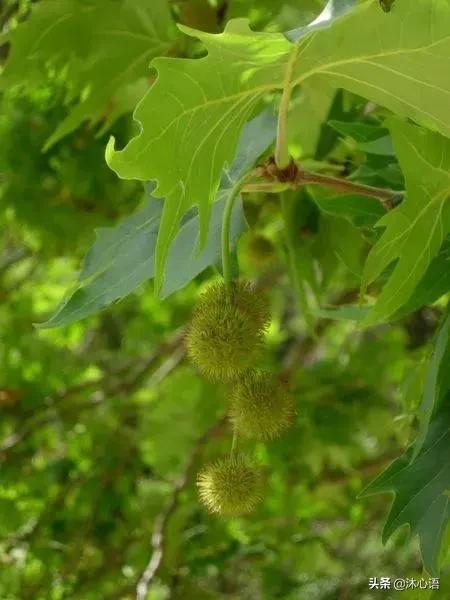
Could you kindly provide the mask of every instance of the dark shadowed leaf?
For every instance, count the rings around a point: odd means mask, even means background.
[[[396,495],[383,530],[383,541],[386,542],[396,529],[408,523],[412,533],[419,536],[421,553],[425,569],[433,576],[437,576],[439,571],[438,556],[444,533],[449,520],[450,460],[446,460],[450,453],[450,413],[448,405],[450,398],[447,393],[447,403],[430,424],[423,446],[414,460],[414,446],[410,447],[406,454],[395,461],[362,491],[362,496],[385,492],[391,492]]]
[[[389,130],[381,126],[371,125],[364,123],[356,123],[332,120],[328,124],[339,133],[344,136],[352,137],[363,151],[370,154],[376,154],[392,156],[394,152],[390,137]]]

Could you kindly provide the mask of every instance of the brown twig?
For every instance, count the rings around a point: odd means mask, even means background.
[[[342,178],[338,178],[333,176],[310,172],[305,170],[300,170],[300,185],[307,185],[316,184],[326,186],[341,192],[367,196],[380,200],[386,208],[391,208],[403,199],[403,192],[361,184]]]
[[[271,157],[260,169],[258,173],[265,181],[247,184],[242,189],[243,193],[257,192],[278,193],[284,190],[297,188],[306,185],[322,185],[343,193],[368,196],[379,200],[388,211],[403,200],[404,192],[357,183],[344,178],[308,171],[293,161],[286,168],[280,169]]]

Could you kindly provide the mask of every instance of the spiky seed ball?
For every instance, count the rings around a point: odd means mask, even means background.
[[[255,291],[250,284],[243,282],[233,282],[229,289],[222,283],[211,285],[200,298],[187,332],[186,341],[188,354],[204,376],[213,381],[229,382],[235,379],[254,364],[261,350],[264,331],[269,319],[269,308],[265,297]]]
[[[259,234],[251,235],[247,240],[245,249],[249,260],[256,266],[261,267],[267,265],[274,257],[274,247],[271,241],[267,238]]]
[[[218,460],[206,466],[198,475],[197,482],[200,500],[210,512],[228,516],[236,516],[250,513],[263,498],[263,479],[261,469],[257,467],[249,457],[243,454],[238,454]]]
[[[269,440],[277,437],[292,424],[295,414],[293,398],[285,388],[273,375],[259,372],[250,372],[235,384],[232,391],[229,412],[230,419],[236,432],[240,435],[253,439],[262,440]]]

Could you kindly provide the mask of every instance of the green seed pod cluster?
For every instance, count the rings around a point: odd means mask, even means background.
[[[237,378],[253,365],[261,352],[264,331],[269,319],[269,309],[265,298],[256,292],[248,283],[234,282],[229,289],[223,283],[210,286],[202,296],[194,313],[187,335],[186,342],[188,354],[204,376],[213,381],[229,382]]]
[[[210,380],[231,384],[229,415],[234,431],[232,451],[228,457],[223,457],[203,468],[198,476],[197,483],[200,500],[210,512],[228,516],[242,515],[251,512],[263,497],[263,479],[261,470],[250,457],[236,450],[236,444],[239,437],[267,441],[279,436],[292,423],[295,412],[292,398],[275,376],[255,370],[263,345],[263,339],[270,315],[267,301],[246,282],[232,282],[228,287],[224,283],[211,285],[200,298],[187,332],[186,341],[188,355],[203,375]]]
[[[200,499],[210,512],[228,516],[236,516],[250,513],[263,498],[263,479],[261,469],[247,456],[243,454],[233,454],[229,457],[220,459],[213,463],[208,465],[199,473],[197,481]]]
[[[242,436],[252,439],[264,441],[274,439],[283,433],[292,423],[295,413],[293,398],[279,381],[273,375],[257,372],[250,372],[235,384],[232,392],[229,413],[235,432]]]

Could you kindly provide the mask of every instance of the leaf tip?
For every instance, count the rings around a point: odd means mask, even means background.
[[[110,168],[112,168],[112,164],[114,160],[115,152],[116,154],[115,145],[115,138],[114,136],[110,136],[105,149],[105,158],[106,162]]]

